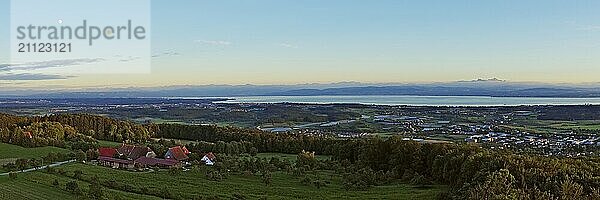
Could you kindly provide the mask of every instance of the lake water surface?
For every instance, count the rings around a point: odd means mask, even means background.
[[[600,98],[550,98],[528,97],[492,97],[470,96],[249,96],[247,97],[230,97],[234,100],[225,101],[224,103],[280,103],[284,102],[293,103],[309,103],[318,104],[341,103],[373,104],[382,105],[403,105],[426,106],[505,106],[528,105],[585,105],[587,104],[600,105]]]

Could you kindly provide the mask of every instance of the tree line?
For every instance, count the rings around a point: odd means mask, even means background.
[[[119,142],[129,142],[134,143],[147,141],[151,135],[150,131],[154,129],[154,125],[148,125],[146,126],[126,121],[117,120],[106,117],[83,114],[65,114],[41,116],[29,117],[0,114],[0,141],[16,145],[27,147],[40,147],[44,146],[71,147],[75,149],[87,150],[91,148],[95,148],[98,140],[103,140]]]

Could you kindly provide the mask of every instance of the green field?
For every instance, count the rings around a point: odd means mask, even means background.
[[[99,140],[99,146],[102,147],[119,147],[123,144],[122,143],[109,141]]]
[[[556,121],[555,123],[548,125],[554,128],[560,129],[577,130],[579,129],[584,130],[600,130],[600,121],[588,120],[584,121]]]
[[[329,171],[310,172],[310,176],[318,176],[331,183],[319,189],[314,186],[301,184],[302,177],[280,172],[273,173],[273,181],[270,186],[266,186],[261,181],[260,177],[252,175],[231,175],[220,181],[210,181],[205,175],[209,168],[204,166],[174,175],[166,171],[158,171],[150,173],[122,171],[98,166],[79,164],[70,164],[55,168],[65,170],[67,175],[76,170],[82,170],[84,173],[83,177],[91,177],[97,174],[101,182],[108,181],[114,181],[118,183],[126,184],[135,191],[142,189],[152,191],[167,190],[175,197],[183,199],[197,199],[201,197],[211,197],[225,199],[231,199],[235,197],[241,197],[249,199],[267,198],[272,199],[380,199],[433,199],[441,192],[447,189],[443,186],[433,186],[426,188],[415,188],[409,185],[399,184],[372,187],[363,191],[347,191],[343,189],[341,177]],[[34,199],[42,197],[53,199],[72,199],[77,197],[65,192],[64,185],[68,182],[74,180],[64,175],[50,174],[43,172],[34,172],[25,174],[19,174],[17,180],[9,180],[5,177],[0,177],[0,192],[12,199]],[[118,196],[122,199],[159,199],[156,197],[115,190],[109,190],[105,188],[104,193],[110,200]],[[89,186],[87,182],[77,181],[84,192]],[[59,181],[60,186],[53,186],[52,183],[55,179]],[[17,191],[27,191],[22,193]]]
[[[11,180],[7,177],[0,177],[0,199],[85,199],[83,194],[77,195],[72,194],[66,191],[65,187],[66,183],[74,180],[68,177],[54,175],[41,172],[30,172],[16,175],[19,177],[15,180]],[[108,189],[104,189],[104,194],[107,199],[161,199],[153,196],[143,195]],[[78,184],[79,187],[83,193],[89,189],[89,183],[75,180]],[[58,186],[51,185],[54,180],[60,181]]]
[[[30,148],[26,148],[10,144],[0,143],[0,166],[5,164],[14,162],[16,159],[23,158],[27,159],[34,158],[40,158],[47,155],[50,152],[54,152],[67,153],[70,151],[68,150],[56,147],[46,147]],[[3,171],[0,167],[0,172],[4,172]]]
[[[9,180],[5,177],[0,177],[0,199],[28,199],[33,200],[56,199],[77,199],[70,194],[66,192],[43,184],[39,184],[34,182],[23,179],[13,180]]]
[[[600,120],[589,120],[567,121],[544,120],[532,119],[520,119],[515,121],[510,125],[501,125],[508,128],[509,128],[532,133],[540,134],[544,134],[557,132],[574,131],[576,132],[580,130],[595,131],[600,130]]]
[[[0,143],[0,159],[13,158],[39,158],[46,155],[50,152],[54,152],[67,153],[70,151],[68,150],[56,147],[46,147],[30,148],[26,148],[14,145],[2,143]]]

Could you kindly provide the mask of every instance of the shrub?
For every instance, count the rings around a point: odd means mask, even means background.
[[[81,191],[80,190],[78,185],[76,181],[71,181],[67,183],[65,187],[67,191],[68,191],[74,194],[80,194]]]
[[[9,179],[13,180],[17,178],[17,173],[12,172],[10,173],[9,174]]]
[[[272,182],[272,173],[269,171],[264,171],[261,176],[262,182],[265,183],[266,186],[270,186]]]
[[[308,186],[309,185],[312,183],[312,180],[309,176],[305,176],[305,177],[301,179],[301,184]]]

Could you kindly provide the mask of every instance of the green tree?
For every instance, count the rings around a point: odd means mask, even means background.
[[[78,150],[75,155],[76,160],[80,162],[83,162],[87,160],[87,156],[85,152],[81,150]]]

